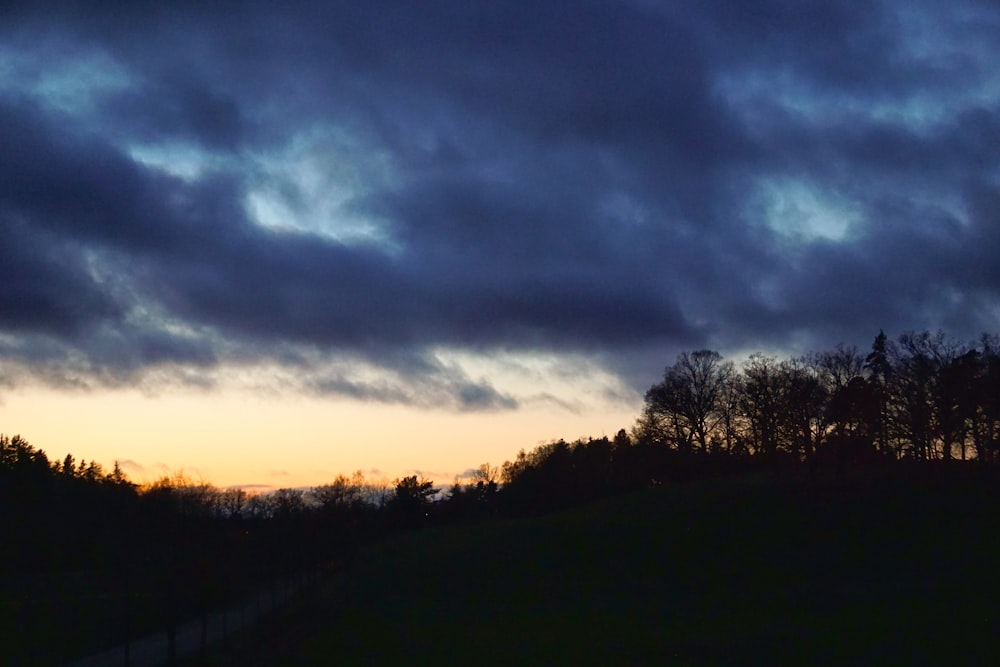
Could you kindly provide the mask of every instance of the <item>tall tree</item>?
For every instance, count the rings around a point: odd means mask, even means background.
[[[944,458],[951,458],[957,448],[959,457],[964,461],[967,457],[968,442],[977,412],[977,388],[980,363],[980,353],[973,349],[957,355],[951,355],[943,362],[939,371],[934,393],[934,403],[936,431]]]
[[[883,454],[896,454],[895,450],[890,453],[890,443],[889,438],[890,426],[889,422],[890,418],[889,406],[890,390],[893,379],[892,349],[884,331],[880,330],[873,342],[872,349],[865,359],[864,367],[868,374],[868,381],[872,385],[878,404],[878,420],[875,426],[875,440],[877,448]]]
[[[941,370],[957,356],[958,347],[946,339],[943,332],[932,334],[926,331],[905,333],[899,337],[900,354],[897,363],[895,394],[896,402],[894,420],[901,436],[907,443],[912,455],[920,459],[950,458],[952,453],[952,433],[945,407],[946,402],[939,386]]]
[[[415,524],[421,522],[426,514],[432,498],[439,490],[434,487],[432,482],[416,476],[408,476],[395,480],[395,490],[388,503],[388,509],[404,524]]]
[[[786,432],[786,440],[792,457],[797,460],[810,459],[820,445],[824,429],[824,410],[828,394],[815,365],[808,357],[782,363],[780,367],[782,378],[782,424]]]
[[[995,462],[1000,456],[1000,337],[983,335],[978,373],[974,393],[976,399],[976,407],[973,412],[972,437],[977,460]]]
[[[774,358],[754,353],[744,364],[740,384],[740,408],[748,423],[750,440],[754,453],[768,457],[772,457],[777,453],[780,436],[781,416],[779,412],[784,398],[784,384],[780,366]]]
[[[678,356],[674,364],[666,368],[663,381],[649,390],[646,396],[646,410],[652,424],[660,425],[662,432],[673,436],[676,447],[683,451],[696,447],[702,452],[708,452],[710,439],[723,417],[720,403],[724,391],[733,374],[732,362],[725,362],[719,353],[711,350],[700,350],[690,353],[684,352]]]

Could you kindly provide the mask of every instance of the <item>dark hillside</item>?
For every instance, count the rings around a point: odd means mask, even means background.
[[[1000,548],[994,532],[1000,504],[997,484],[969,467],[896,468],[890,473],[819,482],[758,476],[663,487],[546,517],[473,526],[440,528],[402,536],[377,546],[306,615],[293,619],[288,642],[276,641],[248,662],[256,664],[706,664],[874,664],[987,663],[1000,654],[994,647],[1000,584],[996,571]]]

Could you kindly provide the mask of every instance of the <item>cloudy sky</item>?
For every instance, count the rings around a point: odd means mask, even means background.
[[[753,350],[793,355],[843,342],[867,348],[876,333],[939,328],[960,339],[1000,330],[1000,5],[982,0],[837,1],[739,0],[194,3],[205,7],[171,9],[156,3],[29,3],[0,11],[0,432],[19,433],[52,454],[128,460],[134,471],[189,467],[220,483],[318,483],[323,475],[371,466],[392,477],[415,469],[447,476],[557,437],[599,436],[632,425],[644,392],[679,351],[710,347],[734,358]]]

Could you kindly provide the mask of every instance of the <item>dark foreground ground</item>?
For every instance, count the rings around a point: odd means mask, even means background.
[[[655,489],[547,517],[421,531],[376,546],[309,600],[290,609],[234,647],[210,657],[209,665],[384,665],[893,664],[1000,664],[1000,489],[995,481],[969,471],[944,468],[915,472],[903,470],[814,483],[803,479],[750,477]]]

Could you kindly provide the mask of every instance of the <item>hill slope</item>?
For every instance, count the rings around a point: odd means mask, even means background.
[[[474,526],[441,528],[403,536],[375,547],[306,610],[290,620],[267,648],[254,653],[250,663],[293,665],[352,664],[708,664],[983,663],[1000,654],[994,646],[1000,585],[996,570],[1000,549],[995,533],[1000,497],[993,482],[968,473],[945,470],[817,483],[749,477],[654,489],[552,516]]]

